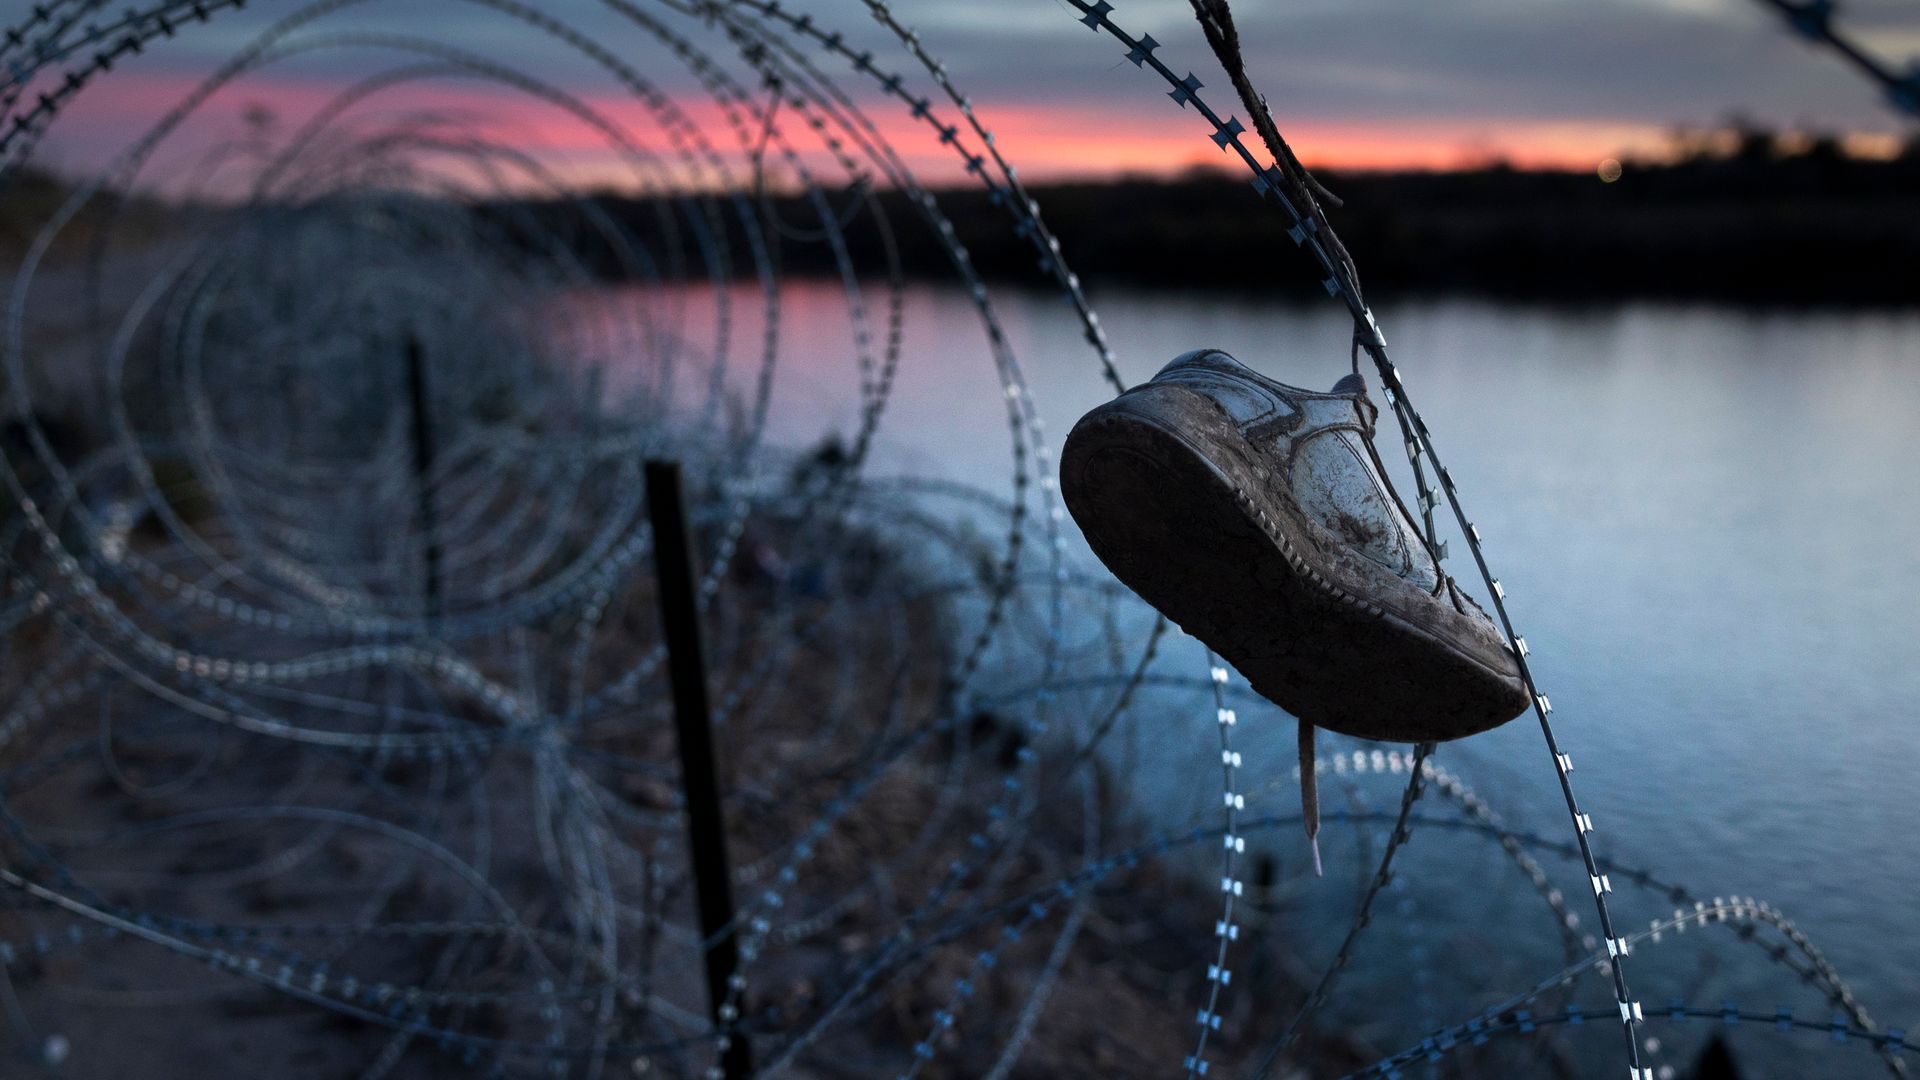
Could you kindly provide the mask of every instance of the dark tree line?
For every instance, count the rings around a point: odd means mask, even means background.
[[[1625,163],[1610,183],[1593,171],[1530,171],[1498,165],[1457,172],[1321,173],[1323,182],[1346,201],[1333,217],[1376,297],[1441,293],[1570,300],[1634,297],[1712,299],[1762,303],[1914,303],[1920,295],[1920,139],[1894,158],[1854,158],[1833,138],[1738,130],[1694,143],[1678,138],[1668,160]],[[1316,277],[1285,235],[1286,217],[1238,177],[1205,171],[1176,178],[1045,184],[1031,189],[1074,268],[1090,282],[1312,294]],[[980,188],[954,188],[937,194],[979,267],[997,278],[1039,280],[1036,255]],[[780,251],[786,273],[831,272],[828,245],[796,238],[818,230],[819,213],[806,197],[783,195],[762,200],[760,210],[788,226]],[[897,191],[873,196],[890,222],[907,272],[927,276],[948,275],[947,256]],[[878,267],[882,237],[857,190],[827,193],[833,207],[848,207],[847,236],[858,264]],[[521,205],[512,214],[575,238],[590,261],[597,257],[591,231],[559,206]],[[643,239],[659,239],[658,204],[610,194],[600,203]],[[729,228],[732,264],[745,267],[748,253],[737,226]]]

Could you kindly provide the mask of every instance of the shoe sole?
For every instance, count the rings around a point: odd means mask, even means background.
[[[1382,741],[1440,741],[1463,737],[1503,724],[1525,708],[1527,696],[1516,674],[1490,669],[1483,661],[1333,582],[1302,553],[1314,544],[1300,522],[1274,519],[1182,435],[1126,407],[1124,401],[1101,406],[1074,427],[1061,456],[1063,497],[1095,553],[1121,581],[1176,624],[1234,665],[1258,692],[1299,718],[1337,732]]]

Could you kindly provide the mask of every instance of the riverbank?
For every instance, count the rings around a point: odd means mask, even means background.
[[[1649,299],[1709,300],[1770,307],[1920,304],[1920,180],[1920,153],[1884,161],[1809,153],[1783,158],[1703,158],[1672,164],[1626,164],[1609,181],[1593,171],[1527,171],[1503,167],[1447,172],[1321,174],[1322,181],[1346,203],[1330,213],[1375,300],[1455,296],[1566,301]],[[1034,184],[1029,189],[1073,270],[1089,282],[1305,297],[1317,293],[1318,274],[1287,238],[1288,217],[1238,175],[1208,171],[1178,179]],[[898,192],[882,190],[869,205],[859,191],[835,190],[826,201],[847,211],[846,242],[855,264],[874,272],[894,246],[904,273],[933,279],[951,273],[947,255]],[[982,188],[973,185],[934,192],[976,267],[993,278],[1037,281],[1033,250]],[[659,229],[658,207],[649,201],[604,193],[597,203],[642,238]],[[819,212],[808,198],[792,195],[767,199],[764,211],[801,229],[817,229]],[[828,245],[795,243],[783,248],[784,269],[797,273],[832,273]],[[565,235],[590,235],[569,218],[578,208],[556,204],[513,205]],[[582,253],[612,277],[616,271],[589,243]],[[873,226],[874,205],[896,226],[884,234]],[[744,245],[735,245],[733,266],[752,266]]]

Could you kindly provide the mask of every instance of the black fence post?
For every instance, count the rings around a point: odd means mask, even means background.
[[[647,461],[644,470],[672,692],[701,931],[706,945],[705,964],[712,1016],[718,1029],[734,1026],[721,1017],[732,979],[739,967],[731,872],[712,737],[709,692],[695,593],[695,583],[679,465],[669,461]],[[727,1080],[743,1080],[752,1074],[750,1049],[745,1036],[735,1031],[719,1059]]]
[[[442,615],[441,551],[430,481],[434,457],[434,444],[423,347],[418,337],[410,335],[405,346],[411,414],[413,463],[416,483],[417,512],[424,543],[424,606],[429,621],[436,620]]]

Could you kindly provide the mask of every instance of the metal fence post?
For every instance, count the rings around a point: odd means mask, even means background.
[[[706,944],[705,965],[712,1014],[717,1029],[732,1026],[720,1015],[739,964],[731,872],[712,737],[709,693],[679,463],[649,460],[645,465],[645,482],[653,534],[660,606],[667,649],[690,842],[690,857],[694,874],[702,936]],[[735,1031],[719,1058],[727,1080],[742,1080],[752,1074],[750,1050],[746,1038]]]
[[[405,348],[410,401],[413,465],[415,476],[418,518],[424,542],[424,607],[428,620],[437,620],[442,614],[441,550],[430,482],[434,458],[434,444],[423,347],[417,336],[409,335]]]

